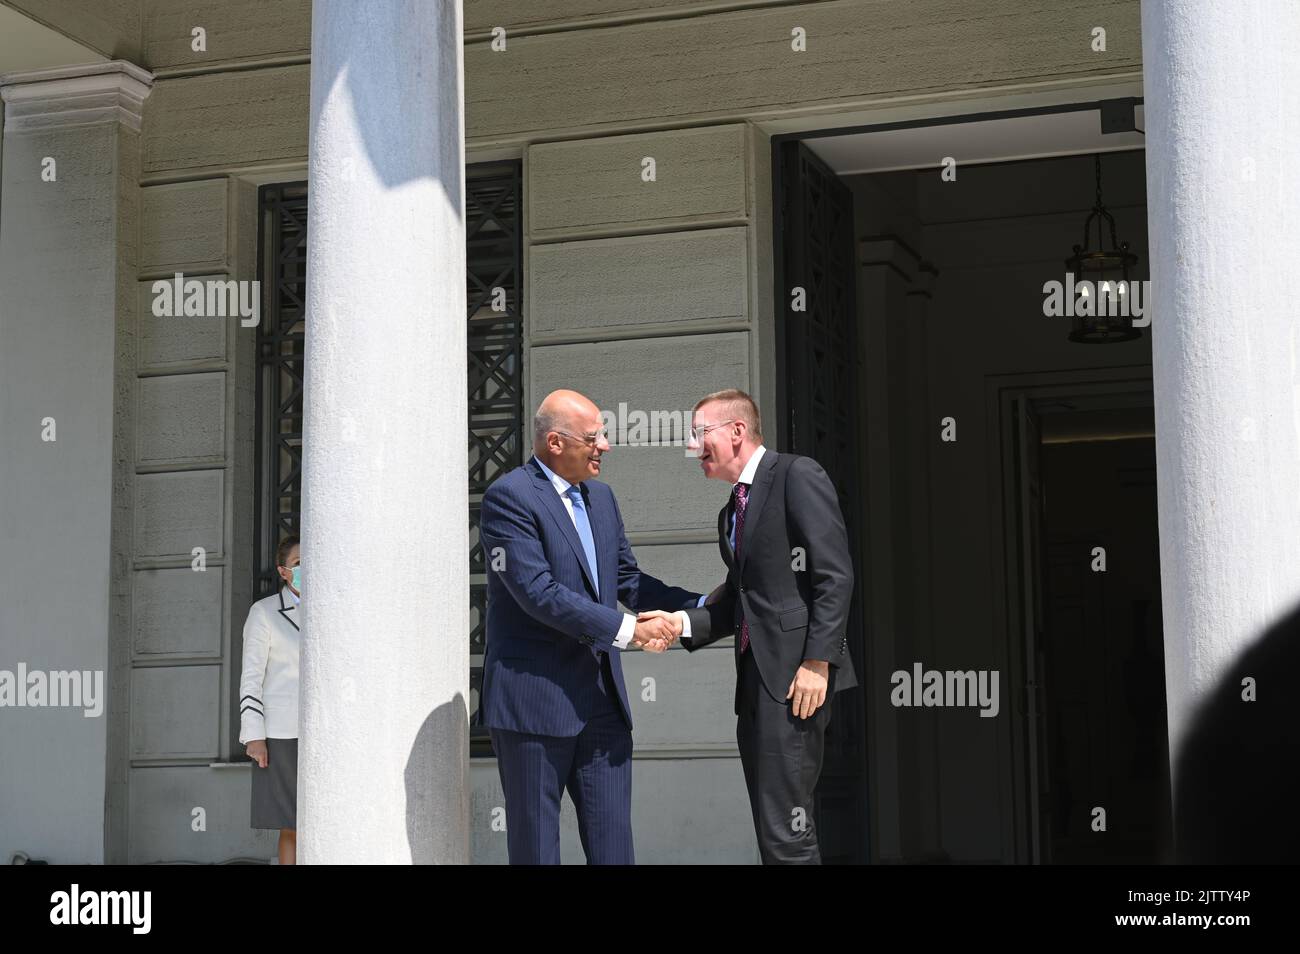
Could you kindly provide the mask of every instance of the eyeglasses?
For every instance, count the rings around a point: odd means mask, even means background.
[[[691,440],[697,443],[701,442],[703,438],[711,430],[729,424],[736,423],[737,418],[707,425],[701,428],[691,427],[689,434]]]
[[[602,430],[592,435],[579,435],[556,428],[556,432],[575,439],[589,446],[595,446],[601,439],[608,441],[608,431]]]

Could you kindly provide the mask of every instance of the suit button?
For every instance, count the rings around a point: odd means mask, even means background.
[[[747,586],[743,585],[740,588],[740,592],[744,593],[748,592],[748,590]]]

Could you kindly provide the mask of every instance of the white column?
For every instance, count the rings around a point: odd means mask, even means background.
[[[299,784],[299,860],[306,863],[466,863],[468,859],[468,521],[462,17],[460,1],[359,3],[318,0],[313,4],[309,173],[310,195],[303,485],[304,640],[302,649]]]
[[[1300,355],[1294,285],[1296,249],[1300,247],[1300,187],[1294,167],[1300,152],[1300,57],[1300,19],[1293,0],[1257,0],[1243,4],[1206,0],[1143,0],[1142,11],[1148,202],[1154,311],[1152,322],[1162,591],[1171,760],[1173,764],[1196,707],[1239,652],[1300,601]]]
[[[0,710],[0,859],[21,851],[54,864],[121,863],[126,859],[127,773],[131,755],[128,712],[131,696],[131,504],[135,461],[134,428],[140,123],[153,76],[132,63],[115,61],[0,75],[4,120],[0,189],[0,671],[81,671],[102,682],[101,714],[87,719],[76,707]]]

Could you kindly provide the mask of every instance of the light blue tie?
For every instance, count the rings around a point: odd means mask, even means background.
[[[585,553],[597,595],[600,591],[598,573],[596,567],[596,553],[593,536],[586,507],[578,485],[572,485],[565,491],[573,503],[573,514],[577,531]]]

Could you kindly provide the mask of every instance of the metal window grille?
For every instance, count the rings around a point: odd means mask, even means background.
[[[487,591],[485,557],[477,533],[483,493],[497,477],[522,463],[524,440],[522,356],[522,188],[520,162],[470,165],[466,176],[468,435],[471,702],[476,750],[482,750],[487,732],[477,726],[477,702],[481,688]],[[258,332],[255,541],[257,547],[254,588],[259,596],[273,592],[277,582],[274,554],[280,538],[300,531],[308,198],[306,182],[263,186],[260,191],[259,277],[265,298],[263,320]]]

